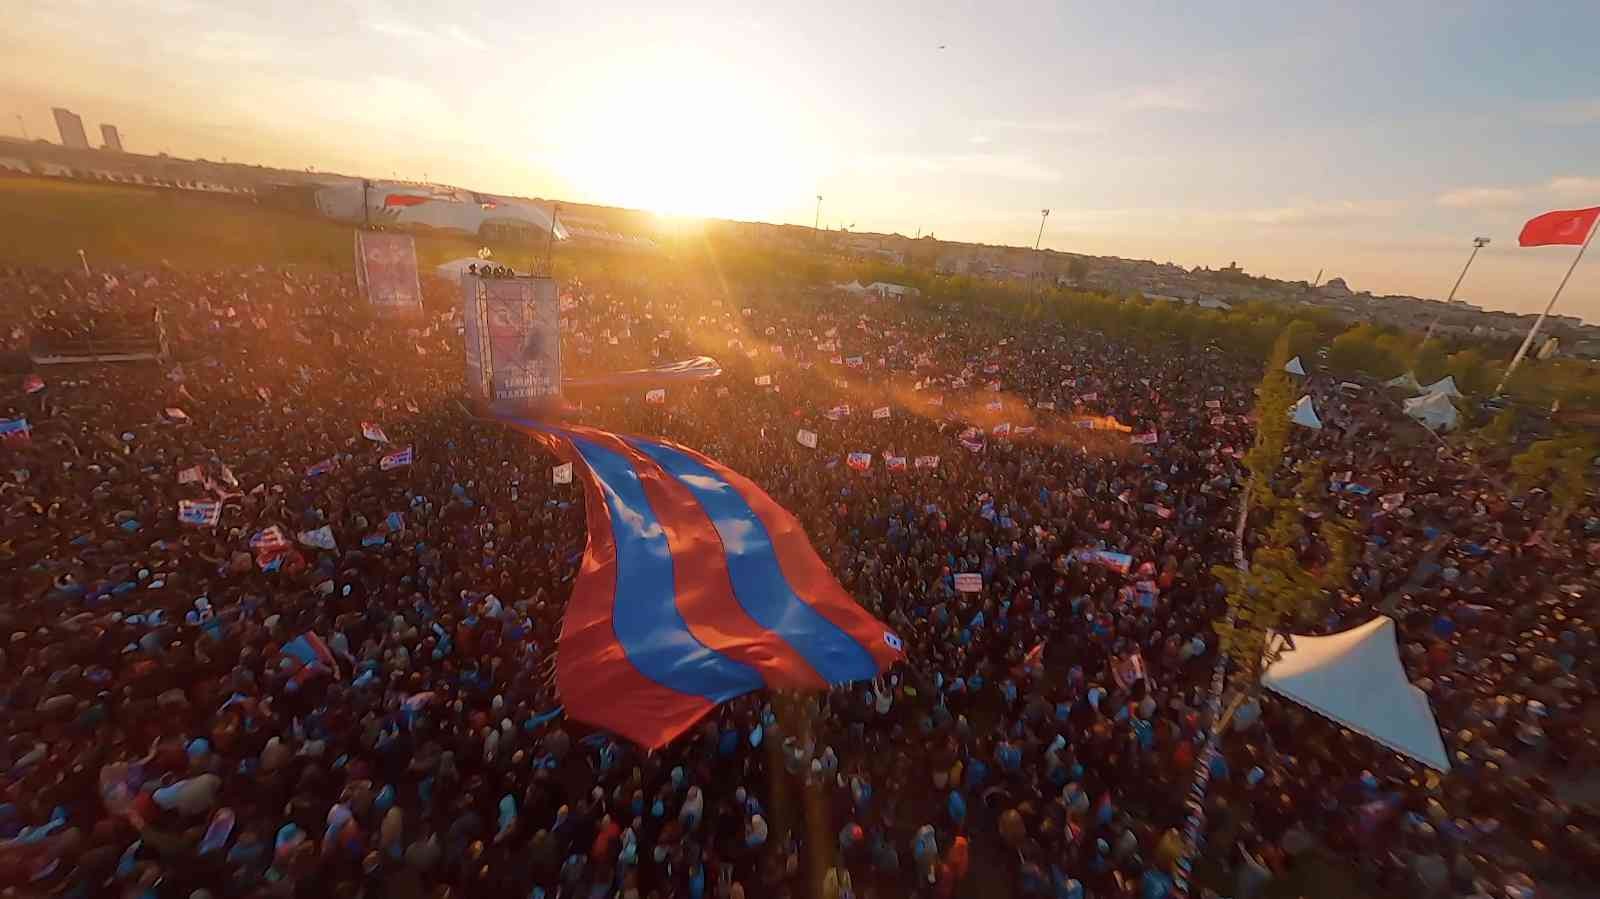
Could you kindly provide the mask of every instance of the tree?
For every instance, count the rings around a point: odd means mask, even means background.
[[[1447,374],[1447,356],[1441,343],[1435,339],[1415,349],[1411,369],[1422,384],[1432,383]]]
[[[1487,423],[1471,435],[1471,442],[1480,450],[1491,450],[1509,445],[1514,437],[1516,428],[1516,413],[1513,407],[1507,407],[1499,412]]]
[[[1479,395],[1488,393],[1494,387],[1496,372],[1491,369],[1483,353],[1476,348],[1467,348],[1451,354],[1446,358],[1445,369],[1454,379],[1459,390],[1468,395]]]
[[[1267,653],[1268,632],[1288,633],[1313,619],[1322,609],[1329,592],[1344,586],[1356,557],[1355,525],[1324,508],[1325,476],[1320,464],[1307,462],[1298,467],[1299,478],[1290,495],[1281,495],[1276,488],[1290,433],[1288,413],[1295,391],[1283,369],[1289,355],[1290,335],[1287,331],[1279,338],[1267,364],[1256,405],[1257,437],[1244,462],[1250,473],[1243,515],[1266,514],[1270,523],[1246,566],[1215,566],[1211,571],[1226,588],[1229,614],[1214,624],[1222,649],[1245,679],[1245,693],[1253,693],[1265,668],[1276,659]],[[1319,568],[1308,567],[1304,560],[1314,543],[1303,524],[1309,514],[1318,520],[1317,534],[1327,559]]]
[[[1286,330],[1277,340],[1265,368],[1254,410],[1257,432],[1254,444],[1243,460],[1250,474],[1250,483],[1245,499],[1246,508],[1251,512],[1271,507],[1274,496],[1271,484],[1282,461],[1290,430],[1289,411],[1295,400],[1295,388],[1284,368],[1290,358],[1289,336]]]
[[[1593,437],[1585,434],[1571,434],[1560,437],[1535,442],[1525,451],[1512,458],[1511,469],[1519,489],[1525,491],[1548,484],[1551,508],[1545,527],[1559,540],[1568,517],[1579,509],[1587,497],[1589,472],[1593,460],[1600,451]]]
[[[1328,362],[1334,369],[1349,372],[1362,372],[1386,380],[1399,374],[1405,370],[1405,363],[1383,339],[1385,335],[1380,329],[1369,323],[1361,323],[1336,336],[1330,348]]]

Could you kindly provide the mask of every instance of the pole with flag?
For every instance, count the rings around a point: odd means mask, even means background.
[[[1495,397],[1501,395],[1515,370],[1526,355],[1545,319],[1553,308],[1592,239],[1595,223],[1600,216],[1600,206],[1585,209],[1553,211],[1530,219],[1524,226],[1519,236],[1519,245],[1523,247],[1553,245],[1578,245],[1580,248],[1549,302],[1536,319],[1494,392]]]

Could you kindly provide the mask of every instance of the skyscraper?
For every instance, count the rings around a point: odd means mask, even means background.
[[[64,108],[52,108],[52,112],[60,134],[61,142],[64,147],[76,149],[89,149],[89,144],[83,126],[81,117]]]
[[[115,125],[111,124],[102,123],[100,127],[103,138],[103,149],[118,152],[123,152],[123,148],[118,130]]]

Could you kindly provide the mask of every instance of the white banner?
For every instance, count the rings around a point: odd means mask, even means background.
[[[178,507],[178,518],[181,523],[198,526],[213,526],[217,524],[220,518],[222,504],[217,501],[204,501],[180,500]]]
[[[559,485],[572,483],[573,477],[573,463],[569,462],[556,466],[552,470],[552,475],[553,483]]]
[[[873,409],[872,418],[875,419],[888,419],[891,415],[890,407],[884,406]]]
[[[330,526],[325,525],[317,529],[299,532],[296,539],[303,545],[337,551],[337,542]]]
[[[816,432],[804,429],[799,429],[797,436],[798,443],[809,448],[816,449],[818,441],[818,436]]]
[[[959,573],[954,575],[954,586],[957,592],[974,593],[982,592],[983,581],[981,573]]]
[[[928,456],[918,456],[915,460],[915,467],[919,469],[936,469],[939,464],[940,457],[936,455],[930,455]]]
[[[651,404],[664,405],[666,401],[666,390],[658,388],[648,391],[645,395],[645,401]]]
[[[772,379],[770,375],[763,375],[755,377],[755,386],[762,387],[770,386],[772,383]]]

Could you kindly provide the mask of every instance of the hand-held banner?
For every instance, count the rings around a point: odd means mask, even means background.
[[[196,526],[215,526],[220,519],[222,503],[217,501],[180,500],[178,507],[178,518],[181,523]]]
[[[384,455],[379,462],[380,470],[389,471],[400,467],[412,465],[413,459],[413,449],[410,445],[403,449]]]

